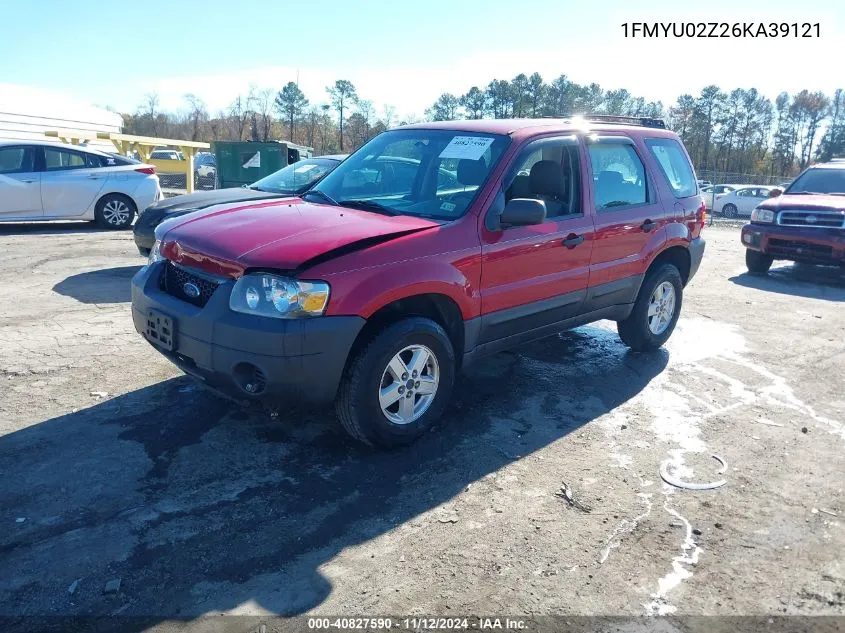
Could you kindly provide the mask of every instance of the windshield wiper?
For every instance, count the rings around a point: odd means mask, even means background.
[[[386,215],[393,216],[399,215],[399,212],[391,208],[374,201],[355,199],[348,199],[340,202],[341,205],[384,214]]]
[[[320,197],[334,206],[339,206],[339,203],[327,194],[319,190],[315,189],[312,189],[302,194],[303,200],[308,195],[315,195]]]

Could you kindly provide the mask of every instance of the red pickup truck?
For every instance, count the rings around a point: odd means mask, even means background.
[[[814,165],[803,172],[789,185],[783,193],[761,203],[752,212],[751,223],[742,227],[741,240],[746,249],[746,262],[748,270],[753,273],[766,274],[775,259],[814,264],[820,264],[845,266],[845,162],[835,161],[828,163]]]
[[[215,206],[159,226],[149,262],[132,280],[132,313],[136,329],[172,362],[210,388],[239,401],[334,403],[339,420],[351,435],[368,444],[388,446],[409,442],[427,430],[446,408],[458,371],[488,354],[599,319],[617,320],[620,338],[636,351],[657,348],[668,339],[679,316],[684,286],[696,272],[703,256],[705,209],[687,153],[676,135],[654,119],[622,121],[605,119],[478,120],[411,125],[381,133],[348,158],[314,188],[298,197]]]

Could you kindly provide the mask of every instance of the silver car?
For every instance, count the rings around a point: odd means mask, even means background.
[[[117,155],[67,144],[31,141],[0,141],[0,222],[16,221],[65,220],[94,220],[100,227],[112,229],[128,229],[138,212],[161,198],[161,189],[154,167]]]

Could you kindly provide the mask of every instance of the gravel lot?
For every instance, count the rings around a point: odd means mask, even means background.
[[[686,292],[682,317],[666,350],[640,355],[627,352],[609,322],[585,327],[492,358],[459,383],[457,400],[438,429],[413,446],[390,454],[374,453],[347,442],[324,411],[286,411],[277,418],[238,409],[196,388],[137,335],[131,324],[129,280],[142,264],[128,233],[98,232],[85,225],[0,226],[0,616],[140,614],[158,620],[211,613],[372,615],[379,614],[700,614],[704,615],[845,614],[845,380],[845,282],[839,270],[783,266],[764,279],[746,275],[737,229],[719,225],[705,231],[709,244],[701,270]],[[681,490],[661,483],[660,467],[667,459],[669,471],[691,482],[728,481],[716,491]],[[554,494],[568,486],[575,503]],[[118,579],[120,589],[106,594],[106,582]],[[722,475],[714,453],[728,464]]]

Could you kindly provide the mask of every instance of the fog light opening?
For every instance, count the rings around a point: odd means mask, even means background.
[[[233,377],[238,387],[245,393],[253,396],[261,394],[266,389],[267,377],[261,369],[251,363],[243,362],[237,364],[233,370]]]

